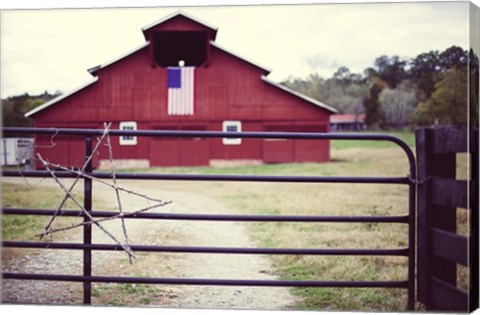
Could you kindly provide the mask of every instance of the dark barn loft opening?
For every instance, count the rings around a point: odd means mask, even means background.
[[[156,64],[161,67],[178,66],[180,59],[185,62],[184,66],[201,66],[207,60],[207,32],[201,31],[158,31],[153,34],[153,56]]]

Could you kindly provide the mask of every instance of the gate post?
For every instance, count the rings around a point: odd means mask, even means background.
[[[456,217],[455,208],[447,207],[436,205],[432,202],[432,177],[437,176],[445,178],[455,178],[456,172],[455,164],[456,160],[455,153],[434,154],[433,149],[433,137],[434,129],[425,129],[417,130],[416,135],[416,143],[418,170],[418,231],[417,235],[418,279],[418,298],[429,310],[432,304],[429,285],[430,284],[429,277],[434,276],[456,287],[456,264],[445,260],[441,258],[437,260],[432,258],[431,246],[432,242],[431,231],[431,227],[436,227],[441,228],[450,232],[456,232]]]
[[[470,198],[470,208],[472,212],[470,218],[471,225],[470,226],[469,258],[470,270],[470,282],[469,311],[472,312],[479,306],[479,257],[479,157],[479,129],[472,131],[469,143],[469,148],[471,159],[471,171]]]
[[[92,207],[92,180],[88,178],[84,178],[84,207],[86,211],[91,211]],[[91,276],[91,271],[92,257],[90,249],[83,249],[83,276]],[[91,282],[85,281],[83,283],[83,303],[88,305],[91,304]],[[91,224],[85,224],[83,230],[83,244],[92,244],[92,228]],[[92,137],[88,135],[85,139],[85,161],[89,160],[89,158],[92,153]],[[85,172],[89,173],[92,172],[92,159],[90,159],[85,168]],[[84,222],[90,221],[90,218],[84,214]]]

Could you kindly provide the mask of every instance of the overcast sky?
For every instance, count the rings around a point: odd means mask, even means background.
[[[431,50],[443,50],[454,44],[468,49],[468,2],[420,2],[415,3],[320,4],[244,6],[174,7],[140,8],[3,10],[1,14],[1,96],[5,97],[23,93],[38,94],[46,90],[67,92],[91,80],[91,75],[85,70],[121,56],[144,43],[141,28],[180,9],[218,28],[216,42],[225,48],[272,70],[269,78],[279,82],[289,76],[304,77],[315,71],[328,78],[341,66],[347,66],[353,72],[361,72],[372,64],[378,56],[385,55],[409,58]]]

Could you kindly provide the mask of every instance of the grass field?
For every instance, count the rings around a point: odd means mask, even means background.
[[[312,184],[216,182],[173,182],[159,182],[159,189],[182,190],[211,197],[220,200],[230,208],[232,213],[251,214],[322,215],[360,216],[377,215],[406,215],[408,211],[408,187],[404,185],[354,184]],[[331,163],[280,164],[217,168],[209,167],[181,168],[159,168],[147,170],[128,170],[142,172],[212,174],[238,174],[332,176],[407,176],[409,169],[407,158],[402,150],[386,142],[378,143],[367,141],[331,141]],[[379,224],[357,223],[353,224],[325,223],[247,223],[250,234],[260,247],[317,248],[367,248],[371,249],[390,248],[407,248],[407,227],[403,224]],[[272,256],[273,263],[282,280],[405,280],[407,276],[407,259],[402,257],[334,256]],[[335,289],[321,288],[309,289],[299,288],[293,290],[299,301],[294,308],[304,310],[326,310],[403,311],[406,306],[406,289]],[[27,200],[40,208],[38,200],[28,200],[30,195],[17,187],[4,184],[3,201],[5,206],[11,202],[9,198],[14,198],[17,206]],[[14,223],[3,221],[4,233],[11,233],[9,225],[42,226],[31,217],[29,222]],[[410,133],[397,133],[396,135],[413,147],[415,137]],[[466,159],[460,157],[459,173],[466,174]],[[465,214],[460,216],[463,226],[460,230],[465,230],[468,219]]]
[[[2,183],[1,187],[2,191],[2,207],[9,208],[9,207],[22,208],[38,208],[51,209],[57,207],[64,196],[58,189],[50,188],[40,188],[37,186],[30,186],[25,184],[7,183]],[[27,216],[10,215],[2,217],[2,235],[3,239],[12,240],[37,240],[36,234],[43,230],[50,218],[43,216]],[[79,222],[79,219],[65,218],[60,218],[54,226],[57,227],[62,227],[75,222]],[[76,209],[75,205],[70,200],[65,205],[71,209]],[[77,200],[83,201],[82,196],[76,196]]]
[[[315,184],[267,183],[183,182],[168,182],[168,188],[186,190],[221,200],[231,208],[233,213],[254,214],[320,215],[406,215],[408,211],[408,187],[404,185]],[[232,167],[158,168],[149,171],[163,173],[226,174],[329,176],[407,176],[409,171],[408,161],[403,151],[388,142],[338,140],[331,142],[331,163],[276,164]],[[261,247],[312,248],[405,248],[407,244],[407,226],[400,224],[366,224],[310,223],[248,223],[250,233]],[[282,279],[297,280],[402,280],[407,279],[407,259],[403,257],[301,256],[271,256]],[[300,301],[295,309],[310,310],[404,310],[406,305],[406,290],[396,289],[331,289],[327,288],[303,289],[293,289]],[[414,145],[414,136],[410,133],[397,133],[407,144]]]
[[[384,141],[368,141],[346,140],[336,140],[331,142],[331,149],[336,150],[336,149],[355,148],[392,148],[396,146],[393,143]],[[411,147],[415,147],[415,136],[413,132],[391,132],[387,133],[398,138],[402,140],[406,143]]]

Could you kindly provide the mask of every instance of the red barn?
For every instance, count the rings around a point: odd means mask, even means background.
[[[112,129],[141,129],[164,130],[329,132],[330,128],[329,118],[336,110],[318,101],[291,90],[268,79],[269,70],[235,54],[218,45],[215,41],[217,29],[186,14],[179,12],[166,17],[142,29],[146,42],[136,49],[112,61],[87,70],[95,79],[79,88],[59,97],[27,113],[26,116],[34,118],[36,127],[103,128],[103,122],[112,122]],[[132,162],[137,166],[189,166],[214,164],[219,161],[231,160],[252,163],[319,162],[329,161],[329,142],[317,140],[206,139],[200,138],[188,139],[120,137],[113,142],[115,159],[125,166]],[[51,146],[51,137],[38,136],[37,141],[37,150],[53,162],[71,166],[82,166],[84,146],[80,137],[57,136],[53,140],[55,147]],[[97,168],[104,160],[108,160],[108,154],[105,149],[93,162]]]

